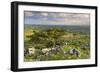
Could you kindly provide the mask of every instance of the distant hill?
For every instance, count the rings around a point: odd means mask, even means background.
[[[39,29],[37,28],[42,29],[55,28],[60,28],[64,29],[68,31],[77,32],[90,33],[90,26],[88,25],[47,25],[33,24],[25,24],[24,28],[26,29],[27,28],[31,29],[34,28]]]

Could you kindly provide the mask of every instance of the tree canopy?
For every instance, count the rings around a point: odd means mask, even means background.
[[[47,29],[40,31],[33,31],[33,35],[29,36],[30,38],[30,40],[29,40],[33,46],[34,46],[39,49],[41,48],[42,49],[44,47],[48,47],[46,48],[51,47],[53,47],[57,45],[57,44],[62,45],[63,45],[64,40],[61,38],[60,37],[65,34],[65,30],[60,28],[49,28],[51,29]],[[37,44],[38,44],[38,45],[37,46]]]

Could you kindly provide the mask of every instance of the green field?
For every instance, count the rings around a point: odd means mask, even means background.
[[[24,29],[24,61],[27,62],[42,61],[59,60],[71,60],[75,59],[73,60],[80,59],[89,59],[90,57],[90,37],[89,28],[87,28],[87,26],[82,27],[80,26],[78,27],[77,25],[77,28],[73,26],[69,27],[65,26],[64,27],[60,26],[40,26],[26,25]],[[77,51],[78,51],[78,57],[76,53],[72,54],[66,54],[66,52],[71,51],[69,50],[73,49]],[[27,49],[32,47],[36,48],[35,49],[35,50],[34,54],[29,55],[29,49]],[[57,46],[60,46],[60,49],[55,51],[51,49]],[[50,51],[49,51],[45,53],[44,54],[42,50],[45,48],[50,49]]]

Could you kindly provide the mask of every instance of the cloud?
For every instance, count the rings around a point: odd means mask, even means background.
[[[43,16],[48,16],[48,13],[42,12],[44,13],[39,13]]]
[[[28,17],[26,17],[26,22],[27,20],[27,18],[30,18],[31,16],[31,22],[32,20],[37,21],[37,25],[38,23],[41,24],[39,23],[44,24],[59,24],[72,25],[84,25],[82,24],[87,25],[91,24],[90,23],[90,14],[82,13],[72,13],[58,12],[38,12],[40,11],[35,12],[29,11],[25,11],[25,16],[30,16]],[[31,23],[34,24],[34,22]]]
[[[33,13],[30,11],[25,11],[24,14],[25,12],[25,16],[33,16]]]

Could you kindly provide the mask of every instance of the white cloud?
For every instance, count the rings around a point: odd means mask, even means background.
[[[45,12],[39,14],[43,15],[41,16],[48,16],[48,13],[43,13]]]
[[[25,16],[33,16],[33,13],[30,11],[25,11],[24,14],[25,12]]]
[[[63,13],[55,12],[30,12],[32,11],[28,12],[30,11],[25,11],[25,16],[33,16],[33,18],[31,19],[35,20],[34,16],[38,18],[36,20],[38,25],[38,22],[42,24],[42,23],[45,24],[58,24],[71,25],[84,25],[82,24],[87,25],[91,24],[90,23],[90,15],[89,14],[75,13],[69,13],[61,12]]]

